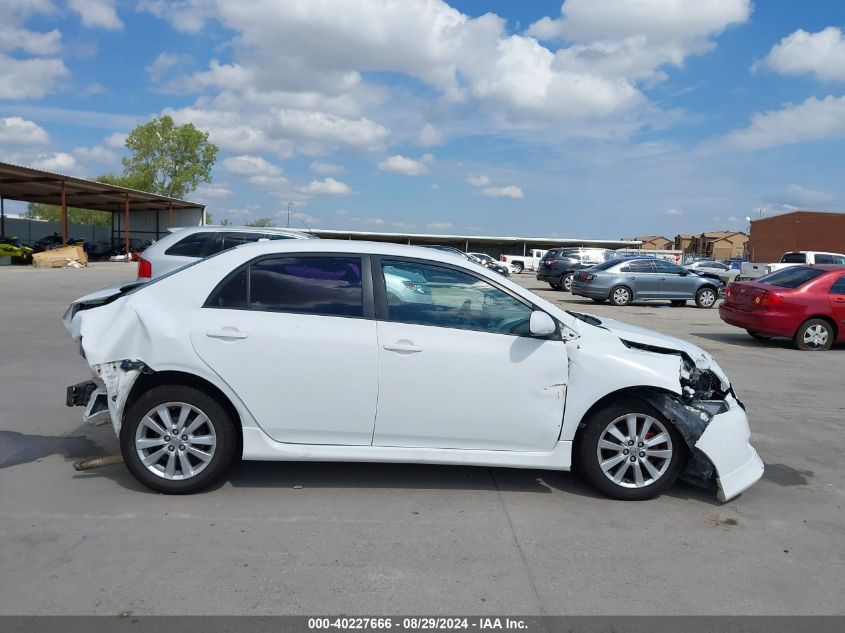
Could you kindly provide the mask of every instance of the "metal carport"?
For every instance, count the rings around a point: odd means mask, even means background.
[[[130,235],[155,235],[155,240],[168,228],[180,226],[193,226],[205,224],[205,205],[70,176],[7,163],[0,162],[0,235],[5,235],[5,212],[3,203],[5,199],[52,205],[61,208],[62,242],[66,245],[68,238],[68,208],[72,207],[111,213],[112,220],[112,243],[119,242],[122,233],[126,255],[130,254]]]

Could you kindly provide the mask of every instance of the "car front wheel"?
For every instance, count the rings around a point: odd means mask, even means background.
[[[121,451],[127,467],[139,482],[156,491],[167,494],[189,494],[206,488],[223,476],[234,457],[237,445],[237,437],[234,422],[218,401],[207,394],[194,388],[180,385],[162,385],[151,389],[139,397],[128,410],[120,432]]]
[[[623,500],[644,500],[661,494],[675,481],[685,462],[688,450],[678,431],[655,408],[636,398],[622,398],[597,410],[586,419],[577,442],[574,456],[576,468],[589,483],[610,497]]]

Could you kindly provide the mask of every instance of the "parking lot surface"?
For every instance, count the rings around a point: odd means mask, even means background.
[[[661,498],[645,502],[618,502],[599,497],[573,473],[443,466],[300,463],[241,463],[224,484],[204,494],[182,497],[157,495],[139,486],[121,464],[82,474],[71,469],[73,459],[119,452],[111,428],[81,426],[80,410],[64,407],[65,386],[88,378],[88,368],[59,320],[69,301],[108,284],[134,277],[134,265],[101,263],[85,270],[0,269],[0,614],[591,614],[841,614],[844,564],[845,348],[823,353],[797,352],[785,342],[759,342],[720,322],[717,311],[646,304],[617,308],[555,292],[526,273],[513,278],[566,308],[617,318],[681,337],[713,353],[749,409],[753,443],[768,466],[764,479],[737,499],[722,505],[710,494],[680,481]]]

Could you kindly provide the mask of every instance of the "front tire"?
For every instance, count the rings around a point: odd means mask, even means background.
[[[699,289],[695,296],[695,302],[698,307],[704,309],[712,308],[716,303],[718,296],[717,291],[708,286]]]
[[[632,297],[631,290],[626,286],[617,286],[611,290],[610,297],[610,302],[616,306],[624,306],[630,304]]]
[[[832,325],[828,322],[822,319],[809,319],[799,327],[793,339],[793,344],[797,349],[805,351],[824,351],[829,350],[833,343],[835,337],[835,333]]]
[[[156,491],[167,494],[189,494],[205,489],[224,475],[234,457],[238,443],[234,422],[221,404],[214,398],[196,388],[179,385],[162,385],[151,389],[139,397],[128,409],[120,433],[121,451],[126,465],[130,472],[139,482]]]
[[[590,484],[608,496],[619,500],[645,500],[661,494],[672,485],[686,462],[688,450],[681,435],[669,421],[651,406],[638,398],[624,397],[597,410],[588,417],[579,432],[573,457],[576,468]]]

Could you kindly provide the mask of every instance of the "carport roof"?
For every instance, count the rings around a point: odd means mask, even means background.
[[[7,199],[61,206],[63,187],[67,206],[114,213],[124,211],[127,200],[132,211],[195,209],[204,209],[205,205],[70,176],[7,163],[0,162],[0,196]]]

